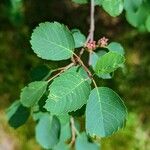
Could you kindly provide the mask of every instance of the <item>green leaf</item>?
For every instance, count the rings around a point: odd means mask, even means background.
[[[150,14],[147,18],[146,23],[146,27],[149,32],[150,32]]]
[[[90,91],[90,85],[87,80],[88,78],[86,79],[77,72],[76,71],[73,67],[65,72],[55,79],[49,87],[50,95],[49,93],[48,99],[46,102],[45,108],[53,114],[64,114],[69,112],[74,111],[82,107],[87,101]]]
[[[33,51],[40,57],[44,59],[51,60],[64,60],[70,58],[73,54],[73,50],[74,52],[75,45],[73,37],[71,33],[66,26],[63,25],[57,22],[52,23],[48,22],[44,22],[46,23],[42,23],[33,31],[31,39],[31,43]]]
[[[93,69],[94,69],[99,58],[106,54],[108,52],[101,50],[103,51],[96,52],[92,52],[91,56],[91,60],[90,64],[92,65]]]
[[[99,87],[101,88],[96,88],[92,90],[87,103],[86,112],[86,132],[92,136],[93,138],[94,136],[103,137],[110,136],[121,128],[124,127],[125,120],[127,115],[127,111],[125,106],[123,102],[117,93],[116,93],[112,90],[110,88],[104,87]]]
[[[121,14],[123,10],[123,4],[124,6],[123,1],[124,0],[103,0],[102,2],[102,6],[103,8],[110,16],[115,17]]]
[[[47,87],[48,82],[44,81],[37,81],[33,82],[32,81],[29,85],[28,83],[28,86],[23,88],[21,94],[21,99],[20,99],[22,104],[27,107],[30,107],[34,105],[38,102],[45,92]]]
[[[40,111],[38,112],[34,112],[31,114],[34,121],[36,121],[40,119],[44,114],[45,116],[45,113]]]
[[[70,120],[69,122],[65,124],[61,124],[61,126],[60,139],[58,140],[65,142],[67,142],[67,140],[71,139],[71,133]]]
[[[106,48],[108,48],[109,51],[113,51],[122,55],[124,55],[125,54],[124,49],[120,43],[115,42],[111,42]]]
[[[59,121],[55,116],[51,116],[48,114],[46,114],[42,116],[39,121],[36,127],[36,139],[39,144],[44,148],[46,149],[50,149],[54,147],[58,142],[59,141],[60,125]]]
[[[75,44],[75,48],[83,47],[86,41],[86,37],[79,31],[81,30],[76,29],[72,29],[74,30],[71,30],[74,38]]]
[[[95,71],[95,67],[98,60],[99,59],[108,52],[105,51],[103,50],[100,51],[96,53],[94,51],[91,55],[91,63],[90,63],[92,66]],[[97,76],[103,79],[111,79],[112,78],[110,74],[105,74],[101,75],[97,74]]]
[[[127,20],[132,26],[137,27],[140,29],[142,29],[144,32],[146,29],[145,23],[147,18],[150,13],[150,6],[149,2],[146,1],[142,3],[136,12],[128,11],[126,11],[126,18]]]
[[[87,79],[87,81],[90,85],[91,83],[92,82],[87,73],[82,66],[78,66],[74,67],[76,72],[80,74],[86,81]]]
[[[124,0],[124,9],[127,11],[136,12],[138,8],[139,8],[143,1],[144,0]]]
[[[115,52],[108,52],[108,53],[99,58],[96,64],[95,71],[97,74],[101,75],[110,73],[114,71],[118,68],[122,66],[125,60],[124,56],[121,55]]]
[[[76,150],[100,150],[98,145],[94,143],[89,142],[87,136],[85,132],[81,133],[83,134],[78,135],[77,140],[76,138],[76,143],[75,144]]]
[[[61,115],[57,116],[61,124],[64,125],[68,123],[69,121],[70,123],[70,115],[68,114],[63,114],[65,115]]]
[[[17,128],[24,124],[27,120],[30,114],[30,110],[27,108],[21,105],[20,101],[15,101],[6,111],[6,116],[7,114],[8,121],[10,125],[11,126],[15,128]]]
[[[54,148],[53,150],[70,150],[69,145],[66,144],[62,142],[59,142]]]

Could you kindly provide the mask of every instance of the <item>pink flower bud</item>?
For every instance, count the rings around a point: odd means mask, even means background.
[[[90,51],[92,51],[96,49],[96,41],[90,41],[84,46]]]
[[[106,47],[108,44],[108,39],[104,37],[102,37],[102,38],[98,40],[98,43],[99,47]]]

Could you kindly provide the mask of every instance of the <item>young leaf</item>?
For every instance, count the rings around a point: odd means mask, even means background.
[[[23,88],[21,94],[21,99],[20,99],[22,104],[27,107],[30,107],[37,103],[45,92],[47,87],[48,82],[44,81],[34,81],[36,82],[31,82],[28,86]]]
[[[58,142],[59,141],[60,125],[59,121],[55,116],[51,116],[48,114],[44,114],[40,119],[36,127],[36,139],[39,144],[44,148],[46,149],[50,149],[54,147]]]
[[[44,59],[51,60],[64,60],[70,58],[73,54],[73,53],[75,46],[74,40],[72,35],[68,28],[61,24],[57,22],[52,23],[46,22],[44,23],[42,23],[33,31],[31,39],[31,43],[33,51],[40,57]]]
[[[120,54],[123,55],[125,54],[124,49],[120,43],[115,42],[111,42],[107,47],[109,51],[112,51]]]
[[[95,68],[96,64],[98,60],[99,59],[108,52],[104,51],[100,51],[96,53],[94,51],[91,55],[91,63],[90,63],[92,66],[94,70]],[[98,76],[99,77],[103,79],[111,79],[112,78],[110,74],[108,73],[106,74],[101,75],[97,74]]]
[[[110,16],[115,17],[121,14],[123,10],[123,4],[124,6],[123,1],[124,0],[103,0],[102,2],[102,6],[103,8]]]
[[[86,37],[80,32],[81,31],[77,29],[73,29],[72,32],[74,38],[75,44],[75,48],[83,47],[86,40]]]
[[[122,66],[125,60],[124,56],[121,55],[115,52],[108,52],[108,53],[99,58],[96,64],[95,71],[98,75],[101,75],[110,73],[114,71],[118,68]]]
[[[17,128],[24,124],[27,120],[30,114],[30,110],[27,108],[23,106],[22,105],[20,102],[21,101],[15,101],[6,111],[6,116],[7,114],[8,121],[10,125],[11,126],[15,128]]]
[[[96,53],[97,52],[92,52],[91,57],[91,59],[90,62],[91,60],[90,64],[92,65],[93,69],[94,69],[99,58],[106,54],[108,52],[101,50],[103,51],[100,51]]]
[[[77,72],[76,71],[73,67],[65,72],[55,79],[49,87],[50,93],[46,102],[45,107],[45,108],[53,114],[64,114],[69,112],[74,111],[80,108],[86,103],[91,89],[89,84],[87,80],[88,78],[86,79]]]
[[[96,88],[92,90],[87,103],[86,112],[86,132],[92,136],[95,136],[104,137],[112,135],[114,133],[124,126],[124,123],[127,115],[127,111],[125,106],[123,102],[117,93],[116,93],[112,90],[110,88],[104,87],[99,87],[101,88]]]
[[[89,142],[87,136],[85,132],[84,132],[79,135],[78,136],[76,140],[75,146],[76,148],[76,150],[100,150],[98,145],[94,143]]]

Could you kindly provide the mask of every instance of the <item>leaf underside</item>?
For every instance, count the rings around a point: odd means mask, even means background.
[[[54,147],[58,142],[59,141],[60,125],[59,121],[55,116],[51,116],[48,114],[44,114],[40,119],[36,127],[36,139],[39,144],[44,148],[46,149],[50,149]]]
[[[116,92],[106,87],[99,87],[101,88],[96,88],[92,90],[87,103],[86,112],[86,132],[92,136],[104,137],[112,135],[114,133],[124,126],[125,120],[126,120],[127,112],[126,108],[123,102]]]

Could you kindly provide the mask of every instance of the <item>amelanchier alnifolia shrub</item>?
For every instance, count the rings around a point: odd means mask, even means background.
[[[120,129],[124,127],[127,115],[127,111],[123,101],[118,94],[108,87],[99,86],[98,78],[107,79],[112,78],[112,73],[119,68],[123,68],[125,60],[123,47],[118,42],[110,42],[107,38],[103,37],[98,40],[94,40],[94,5],[100,5],[109,14],[114,17],[119,15],[125,7],[128,19],[128,14],[134,11],[138,11],[144,10],[145,5],[148,1],[143,2],[139,0],[136,2],[125,0],[91,0],[91,14],[90,31],[87,38],[77,29],[69,30],[67,26],[57,22],[48,22],[40,23],[33,31],[30,42],[33,50],[41,59],[55,61],[59,61],[68,60],[68,64],[60,68],[48,70],[42,68],[42,75],[39,74],[40,77],[35,79],[36,81],[30,83],[21,90],[20,99],[16,101],[8,108],[7,113],[9,123],[12,127],[17,128],[24,124],[28,118],[30,114],[37,123],[35,130],[36,141],[45,149],[62,150],[76,149],[77,150],[96,150],[100,149],[98,142],[100,138],[110,136]],[[146,20],[146,27],[141,24],[135,24],[146,29],[149,30],[149,16]],[[81,4],[88,3],[88,0],[73,0],[73,1]],[[85,53],[89,53],[89,58],[83,60]],[[132,6],[128,4],[132,2]]]

